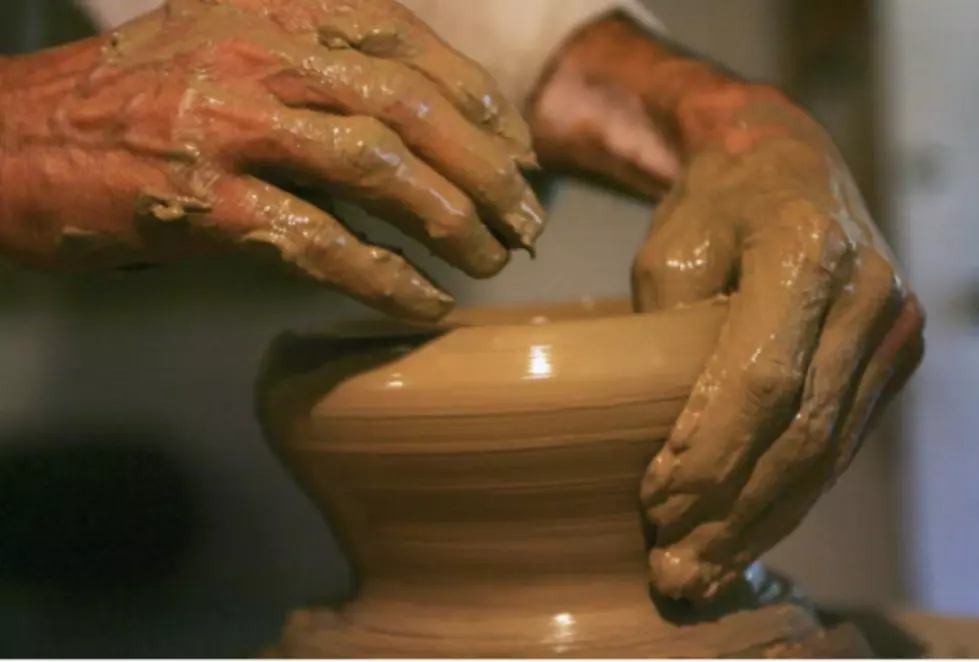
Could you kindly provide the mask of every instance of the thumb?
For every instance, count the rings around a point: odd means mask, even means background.
[[[634,309],[639,313],[666,309],[703,300],[728,291],[736,278],[737,246],[734,225],[723,221],[708,197],[679,197],[672,199],[669,195],[654,215],[652,229],[634,261],[632,271],[632,292]]]

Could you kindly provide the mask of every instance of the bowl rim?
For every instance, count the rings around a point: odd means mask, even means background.
[[[629,300],[621,298],[609,298],[595,299],[583,298],[548,302],[494,303],[461,307],[454,310],[441,320],[434,322],[420,322],[387,318],[373,318],[349,320],[334,323],[322,331],[329,336],[354,340],[374,338],[437,335],[460,329],[492,328],[498,329],[542,326],[557,327],[592,322],[600,320],[605,321],[643,316],[648,313],[635,313]]]

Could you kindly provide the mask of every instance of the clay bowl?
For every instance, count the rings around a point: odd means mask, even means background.
[[[638,504],[638,486],[644,470],[676,419],[715,342],[727,307],[718,301],[663,314],[633,315],[625,302],[460,311],[439,327],[376,324],[349,326],[326,336],[281,338],[268,353],[258,388],[258,412],[270,443],[329,520],[352,561],[359,583],[355,597],[341,608],[303,610],[292,615],[276,654],[285,657],[646,657],[748,655],[820,635],[811,613],[756,568],[745,576],[743,586],[709,614],[696,613],[688,606],[656,603],[646,585],[646,538]]]

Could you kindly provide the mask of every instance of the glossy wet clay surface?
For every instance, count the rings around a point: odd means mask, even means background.
[[[627,303],[459,312],[437,328],[345,328],[345,336],[284,337],[270,350],[258,388],[259,414],[270,442],[331,523],[355,566],[360,589],[343,608],[302,610],[291,617],[276,654],[297,657],[320,656],[715,656],[776,649],[820,637],[823,630],[790,588],[752,566],[729,595],[706,611],[650,597],[646,555],[653,532],[643,525],[638,486],[648,464],[676,420],[717,338],[728,304],[719,300],[669,313],[631,316]]]

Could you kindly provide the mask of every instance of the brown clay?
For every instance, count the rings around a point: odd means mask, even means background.
[[[628,302],[460,311],[436,328],[385,323],[347,327],[329,336],[283,338],[269,351],[258,387],[258,412],[270,443],[330,521],[353,562],[359,585],[354,598],[340,609],[314,608],[293,613],[273,655],[287,657],[660,657],[815,654],[826,633],[790,588],[752,566],[707,613],[650,598],[646,554],[653,533],[644,526],[637,490],[639,481],[679,414],[718,337],[729,302],[719,299],[667,313],[631,315]],[[835,654],[854,656],[867,653],[858,642]]]

